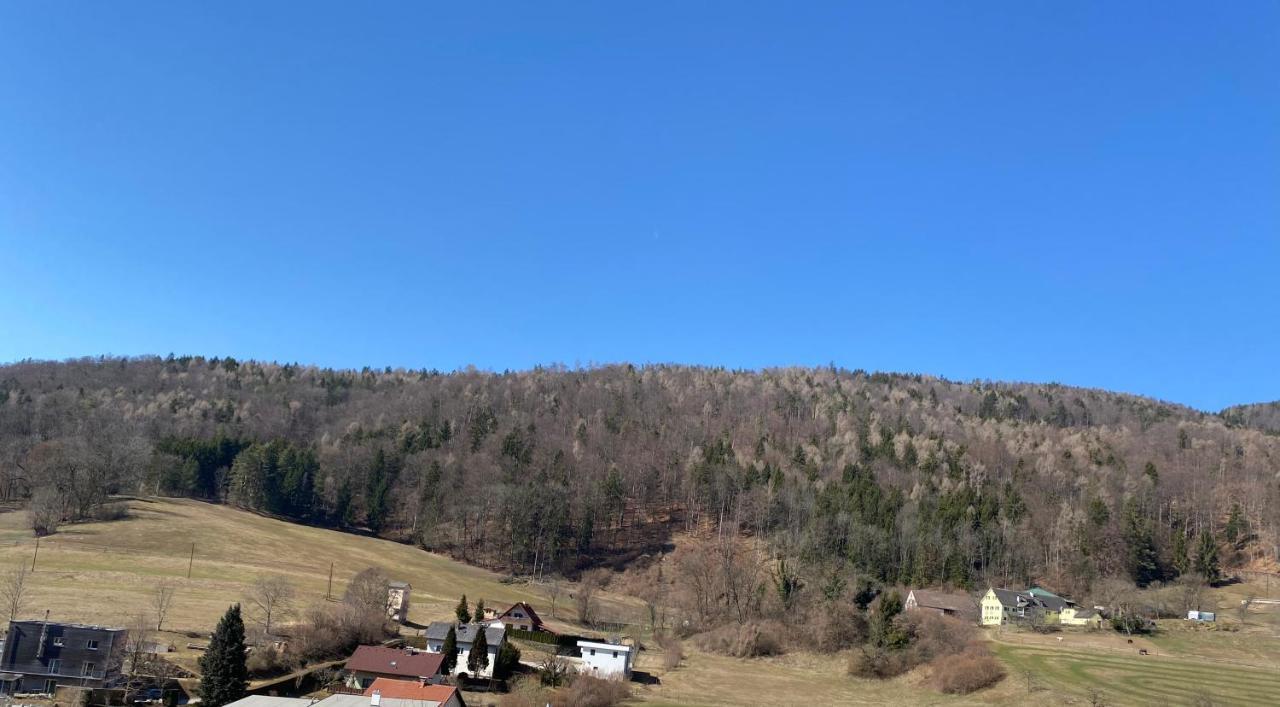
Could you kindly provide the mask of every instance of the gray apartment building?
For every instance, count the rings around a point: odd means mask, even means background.
[[[53,693],[58,686],[73,686],[94,688],[109,686],[120,676],[127,635],[126,629],[45,621],[16,621],[11,621],[0,652],[0,694],[37,693]]]

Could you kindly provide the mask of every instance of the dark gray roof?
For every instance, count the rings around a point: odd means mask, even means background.
[[[997,588],[991,588],[1002,605],[1009,608],[1017,608],[1032,603],[1032,597],[1025,593],[1012,590]]]
[[[486,641],[489,646],[499,646],[505,639],[505,627],[500,624],[496,626],[476,623],[458,625],[452,622],[433,622],[426,628],[425,637],[430,640],[445,640],[450,627],[456,627],[456,640],[459,645],[470,645],[473,641],[477,630],[483,627],[486,632]]]
[[[395,580],[388,582],[388,587],[394,589],[405,589],[410,588],[409,583],[402,581]]]

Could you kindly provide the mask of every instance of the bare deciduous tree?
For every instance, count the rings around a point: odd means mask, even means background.
[[[273,622],[286,618],[292,611],[296,593],[293,583],[283,576],[273,575],[258,578],[251,589],[249,598],[265,634],[271,635]]]
[[[349,583],[344,594],[343,602],[363,613],[372,614],[376,612],[385,616],[389,606],[389,578],[381,568],[375,567],[369,567],[356,574]]]
[[[19,618],[26,604],[28,587],[27,583],[29,570],[25,561],[20,561],[0,578],[0,598],[4,603],[4,607],[8,612],[10,621]]]
[[[544,592],[549,602],[551,617],[557,617],[557,603],[564,591],[563,581],[559,577],[553,576],[544,584]]]
[[[171,607],[176,590],[176,586],[168,580],[159,582],[155,587],[152,596],[152,608],[155,621],[155,630],[159,631],[163,630],[163,625]]]

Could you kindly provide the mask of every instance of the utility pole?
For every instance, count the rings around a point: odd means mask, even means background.
[[[326,592],[326,600],[331,602],[332,598],[331,594],[332,590],[332,584],[334,564],[332,561],[329,569],[328,586]]]
[[[36,568],[36,564],[38,556],[38,552],[40,543],[40,536],[36,535],[36,541],[35,550],[33,556],[31,571],[34,572]]]
[[[194,558],[195,547],[195,543],[193,541],[189,560],[189,565],[188,570],[187,579],[191,579],[192,575],[192,571]]]

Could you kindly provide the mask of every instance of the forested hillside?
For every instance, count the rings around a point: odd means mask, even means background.
[[[549,368],[513,373],[380,370],[347,371],[198,357],[22,362],[0,368],[0,494],[31,505],[35,532],[55,532],[60,524],[109,512],[108,495],[136,491],[209,499],[323,525],[363,529],[516,573],[575,572],[588,564],[657,551],[678,530],[756,538],[806,576],[841,583],[858,576],[884,582],[970,586],[1039,580],[1082,593],[1098,578],[1122,575],[1142,584],[1194,571],[1208,575],[1237,564],[1274,562],[1280,514],[1280,439],[1244,413],[1221,417],[1138,397],[1054,385],[959,383],[928,377],[825,369],[783,369],[754,372],[675,366],[612,366],[583,370]]]

